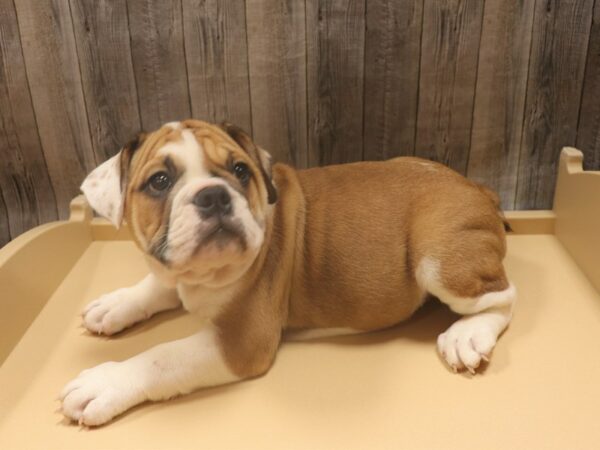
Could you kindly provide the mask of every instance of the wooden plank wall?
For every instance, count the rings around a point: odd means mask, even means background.
[[[0,0],[0,246],[36,224],[67,217],[68,204],[88,170],[117,152],[121,144],[141,129],[151,130],[166,121],[195,117],[215,121],[226,119],[251,131],[258,144],[271,151],[276,159],[301,167],[412,154],[437,160],[499,191],[504,209],[551,208],[558,152],[563,145],[576,145],[584,151],[586,169],[600,168],[600,0],[102,0]]]

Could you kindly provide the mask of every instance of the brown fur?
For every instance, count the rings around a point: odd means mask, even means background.
[[[239,376],[254,376],[266,371],[274,357],[282,328],[347,327],[364,330],[384,328],[406,319],[422,304],[425,294],[416,283],[415,268],[426,254],[440,260],[444,285],[456,295],[468,298],[507,288],[507,282],[501,262],[505,252],[504,231],[496,203],[473,184],[444,166],[432,163],[428,169],[417,158],[402,158],[386,162],[368,162],[296,171],[287,166],[274,165],[274,177],[280,199],[275,210],[264,250],[240,287],[238,297],[220,317],[218,323],[222,332],[225,356]]]
[[[221,128],[198,121],[185,121],[182,126],[193,129],[204,150],[214,172],[223,177],[229,176],[225,168],[232,152],[249,163],[257,175],[246,193],[250,207],[266,217],[265,242],[256,260],[235,286],[235,296],[216,319],[224,356],[232,370],[241,377],[257,376],[268,370],[274,358],[284,328],[343,327],[365,330],[384,328],[406,319],[420,306],[426,293],[417,285],[415,270],[426,255],[440,262],[441,278],[445,287],[457,296],[471,298],[509,286],[501,263],[506,251],[504,230],[496,196],[442,165],[414,158],[399,158],[384,162],[365,162],[297,171],[279,163],[272,168],[272,175],[279,199],[270,214],[266,214],[270,188],[269,171],[254,145],[249,146],[248,137],[235,130],[234,137],[227,134],[228,127]],[[151,242],[163,227],[168,215],[136,190],[149,171],[140,169],[150,164],[158,148],[170,139],[177,139],[177,132],[160,129],[157,135],[149,135],[131,162],[135,173],[129,186],[127,219],[134,225],[136,240]]]

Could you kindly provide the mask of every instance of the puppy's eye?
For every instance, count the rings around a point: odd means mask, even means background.
[[[249,168],[246,164],[242,162],[239,162],[234,165],[233,173],[234,171],[235,176],[239,179],[242,184],[247,184],[251,176],[251,173]]]
[[[156,193],[160,193],[165,191],[171,187],[172,182],[170,176],[165,172],[158,172],[150,177],[148,185],[152,191]]]

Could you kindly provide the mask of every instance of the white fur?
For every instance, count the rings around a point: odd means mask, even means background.
[[[80,187],[90,205],[98,214],[107,219],[117,228],[120,226],[123,216],[124,196],[121,191],[120,168],[120,152],[106,161],[93,170],[85,179]]]
[[[198,237],[206,226],[199,215],[196,206],[192,202],[196,193],[205,188],[212,186],[223,186],[228,192],[231,198],[234,217],[239,220],[245,233],[247,247],[251,249],[258,249],[262,244],[264,237],[264,229],[254,217],[250,211],[246,198],[232,188],[222,179],[214,177],[203,178],[199,177],[191,180],[179,190],[173,201],[170,218],[167,251],[164,256],[176,265],[187,261],[198,246]]]
[[[166,124],[163,126],[167,126],[175,130],[181,129],[182,127],[182,126],[181,122],[177,121],[173,121],[173,122],[164,123]]]
[[[455,295],[444,287],[439,277],[440,267],[439,261],[429,257],[424,257],[417,267],[416,275],[419,285],[424,289],[439,298],[453,310],[459,314],[473,314],[494,307],[509,306],[513,304],[516,297],[516,290],[514,285],[510,284],[507,290],[499,292],[491,292],[475,298],[465,298]]]
[[[509,323],[511,316],[510,307],[492,309],[462,318],[449,327],[447,331],[438,336],[437,345],[440,354],[454,371],[465,368],[473,374],[483,359],[488,360],[499,336]]]
[[[179,283],[177,289],[183,305],[188,312],[192,312],[203,319],[210,320],[216,317],[225,305],[230,302],[233,297],[234,291],[234,287],[230,286],[219,288],[213,288],[198,284],[194,285]]]
[[[181,304],[175,289],[165,288],[153,274],[149,274],[144,279],[134,286],[120,289],[104,295],[87,305],[83,312],[83,324],[91,332],[100,334],[111,335],[120,331],[136,323],[144,320],[161,311],[176,308]]]
[[[448,291],[443,285],[439,276],[440,268],[440,262],[430,257],[426,257],[420,262],[416,272],[417,281],[421,287],[437,297],[454,311],[465,316],[456,322],[444,333],[439,336],[437,342],[438,350],[442,356],[453,370],[465,368],[473,373],[483,360],[487,360],[496,343],[499,336],[507,326],[512,316],[512,309],[516,300],[516,289],[512,283],[503,291],[487,293],[479,297],[473,298],[462,298]]]
[[[201,388],[235,381],[239,379],[227,366],[219,349],[217,331],[211,324],[207,324],[200,332],[187,338],[162,344],[122,362],[108,362],[82,372],[74,380],[67,384],[61,393],[62,409],[64,415],[82,424],[92,426],[103,424],[135,405],[148,400],[163,400]]]

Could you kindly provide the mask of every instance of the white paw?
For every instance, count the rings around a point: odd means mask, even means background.
[[[101,425],[109,421],[114,417],[146,399],[137,375],[124,363],[108,362],[92,368],[85,370],[76,378],[65,386],[59,397],[62,403],[62,411],[65,416],[81,425],[94,426]]]
[[[140,306],[139,302],[132,296],[129,288],[124,288],[104,295],[87,305],[82,314],[84,326],[91,332],[100,334],[111,335],[116,333],[134,324],[147,318],[148,314]]]
[[[491,353],[497,341],[497,334],[492,326],[488,322],[485,317],[476,315],[469,317],[465,317],[457,321],[445,332],[439,335],[437,342],[438,350],[442,357],[455,372],[461,369],[466,369],[473,374],[480,364],[482,360],[488,361]]]

